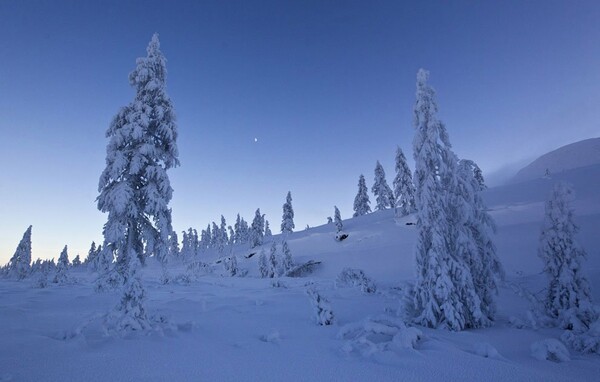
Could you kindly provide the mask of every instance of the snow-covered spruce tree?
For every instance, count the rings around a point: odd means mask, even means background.
[[[92,271],[96,270],[95,269],[97,258],[98,253],[97,252],[95,241],[92,241],[90,248],[88,252],[88,256],[86,258],[83,263],[87,268],[88,270]]]
[[[239,213],[238,212],[236,219],[236,221],[233,228],[234,232],[233,239],[234,243],[239,244],[241,244],[240,235],[241,237],[241,218]]]
[[[118,273],[122,276],[124,284],[122,299],[114,317],[117,330],[135,330],[148,328],[149,324],[143,305],[145,294],[138,271],[146,256],[153,255],[161,258],[169,247],[169,235],[172,231],[171,210],[167,207],[173,192],[166,170],[178,165],[177,130],[172,102],[166,92],[166,60],[161,51],[158,37],[155,33],[147,48],[147,57],[137,58],[135,70],[129,74],[129,81],[136,92],[134,100],[117,113],[106,133],[109,142],[107,146],[106,167],[100,178],[99,184],[98,209],[109,215],[103,230],[104,240],[104,250],[116,255]]]
[[[69,261],[68,256],[67,247],[66,244],[60,255],[57,263],[56,272],[53,282],[61,284],[67,283],[69,279],[68,273],[69,265]]]
[[[343,223],[342,221],[340,212],[337,206],[334,206],[334,213],[335,225],[338,233],[343,231]]]
[[[286,201],[283,205],[283,211],[281,227],[281,233],[288,234],[292,232],[295,227],[294,220],[294,213],[292,205],[292,199],[291,192],[287,192]]]
[[[221,241],[221,237],[218,225],[214,222],[212,222],[211,240],[212,248],[214,248],[219,249],[220,241]]]
[[[405,157],[400,147],[398,145],[395,160],[395,165],[396,175],[393,182],[394,190],[395,207],[397,216],[405,216],[416,211],[414,196],[415,192],[415,188],[413,183],[412,174]]]
[[[73,267],[76,268],[80,267],[82,264],[81,260],[79,255],[75,255],[77,256],[73,259],[72,264]]]
[[[176,232],[172,231],[169,235],[169,246],[168,257],[170,260],[179,258],[180,256],[180,250],[178,236]]]
[[[249,242],[250,238],[249,239],[250,234],[250,230],[247,221],[245,221],[242,217],[240,224],[240,242],[241,244],[245,244]]]
[[[358,188],[358,192],[354,200],[354,211],[353,217],[361,216],[367,214],[371,212],[369,196],[368,195],[368,191],[365,180],[364,176],[361,174],[359,178]]]
[[[270,277],[270,269],[266,254],[265,253],[264,249],[261,249],[261,251],[258,260],[259,273],[261,278],[266,278]]]
[[[269,221],[267,220],[265,220],[265,226],[264,239],[267,240],[271,239],[272,237],[272,232],[270,228]]]
[[[275,277],[279,275],[279,265],[277,259],[277,250],[275,241],[273,241],[270,250],[270,252],[268,260],[269,271],[268,276],[271,278]]]
[[[467,249],[462,252],[463,259],[469,267],[476,292],[481,301],[481,312],[491,322],[495,315],[495,299],[497,295],[499,281],[504,278],[504,271],[496,253],[496,248],[493,242],[492,237],[496,230],[496,226],[485,205],[481,193],[486,188],[480,169],[473,161],[464,159],[458,162],[457,167],[456,185],[453,199],[456,204],[455,210],[461,211],[454,216],[461,216],[462,220],[456,223],[464,230],[462,237],[465,244],[462,248]]]
[[[109,250],[105,250],[100,244],[98,247],[97,268],[98,278],[96,279],[94,289],[98,292],[103,292],[118,288],[122,285],[123,279],[117,270],[113,252]]]
[[[291,251],[289,248],[287,241],[284,239],[282,243],[282,249],[281,264],[282,274],[284,275],[293,268],[294,265],[292,256]]]
[[[327,219],[327,224],[332,224],[333,222],[333,220],[331,216],[328,216]]]
[[[413,294],[414,322],[431,327],[442,327],[452,330],[461,330],[465,328],[486,326],[489,322],[481,310],[481,301],[476,293],[470,270],[457,250],[458,243],[463,243],[460,229],[452,224],[460,219],[452,215],[454,211],[450,199],[454,180],[455,156],[451,149],[445,126],[436,118],[437,108],[434,97],[434,90],[427,84],[428,72],[422,69],[417,74],[416,104],[414,110],[414,124],[416,132],[413,143],[415,163],[415,176],[417,216],[416,276]],[[469,250],[473,250],[473,246],[467,240]]]
[[[31,238],[32,226],[30,225],[26,230],[13,255],[8,264],[7,272],[9,277],[18,279],[19,280],[23,279],[28,276],[30,272],[32,248],[31,243]]]
[[[376,200],[376,210],[383,210],[394,206],[394,195],[385,178],[385,172],[382,166],[378,160],[374,172],[374,183],[372,187],[372,191],[375,196]]]
[[[213,235],[211,231],[211,225],[209,224],[207,225],[206,234],[207,238],[206,243],[207,247],[205,248],[209,249],[213,248],[214,243],[213,242]]]
[[[232,226],[229,225],[227,228],[229,235],[228,240],[228,244],[229,246],[233,246],[235,243],[235,231],[234,231]]]
[[[250,235],[251,247],[254,248],[263,244],[264,234],[264,215],[261,214],[260,209],[257,209],[250,229]]]
[[[228,237],[226,220],[223,215],[221,215],[220,226],[219,225],[218,236],[218,249],[221,254],[224,250],[228,242]]]
[[[575,236],[579,229],[573,220],[574,211],[570,205],[573,192],[571,188],[565,184],[559,182],[554,188],[549,200],[545,203],[545,214],[538,253],[544,264],[544,269],[549,281],[546,293],[545,306],[548,314],[558,320],[561,327],[568,330],[582,331],[588,328],[593,320],[597,319],[592,308],[589,284],[582,271],[582,266],[586,255],[584,250],[578,244]]]

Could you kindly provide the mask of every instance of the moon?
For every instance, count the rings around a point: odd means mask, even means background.
[[[254,141],[255,143],[259,141],[258,140],[255,136]]]

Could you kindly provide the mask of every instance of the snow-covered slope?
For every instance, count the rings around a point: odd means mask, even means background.
[[[143,271],[148,313],[167,317],[171,324],[165,330],[122,338],[107,334],[102,318],[119,301],[118,293],[96,294],[91,286],[95,275],[75,270],[76,284],[36,289],[32,280],[18,281],[0,280],[0,381],[133,381],[401,381],[508,381],[595,381],[600,372],[599,356],[572,353],[570,361],[558,363],[533,358],[531,347],[538,349],[545,339],[559,339],[561,330],[540,327],[532,310],[532,302],[545,286],[541,260],[536,255],[543,214],[543,203],[554,183],[560,180],[569,181],[576,190],[576,222],[582,227],[577,238],[589,254],[585,267],[596,302],[600,296],[600,164],[569,170],[540,179],[536,179],[486,190],[485,197],[498,226],[496,241],[499,256],[507,271],[507,279],[500,289],[497,320],[491,328],[458,332],[420,328],[422,335],[414,348],[399,334],[402,325],[396,324],[403,289],[414,277],[415,225],[406,225],[415,219],[411,216],[395,220],[392,211],[378,212],[344,221],[344,230],[350,236],[342,242],[334,241],[335,226],[330,224],[290,234],[288,242],[296,262],[314,260],[322,262],[314,273],[301,278],[259,279],[256,250],[235,248],[239,266],[249,270],[247,277],[226,277],[216,253],[202,254],[201,260],[213,264],[213,273],[201,275],[190,283],[159,284],[160,267],[151,261]],[[345,267],[362,269],[376,284],[378,292],[367,294],[356,288],[336,284],[336,278]],[[306,290],[312,287],[330,301],[335,317],[334,326],[317,326]],[[170,272],[175,276],[185,271],[184,264],[174,264]],[[271,243],[265,243],[263,249],[268,252]]]
[[[567,145],[550,152],[543,155],[519,171],[510,182],[520,182],[528,180],[537,179],[545,176],[546,170],[553,175],[568,170],[594,165],[600,165],[600,138],[591,138]]]

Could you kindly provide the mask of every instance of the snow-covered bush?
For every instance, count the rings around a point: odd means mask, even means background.
[[[593,353],[600,354],[600,319],[595,320],[597,321],[592,322],[587,330],[581,330],[577,331],[573,330],[565,330],[561,336],[561,340],[576,351],[583,353]]]
[[[341,273],[337,276],[336,281],[336,287],[345,286],[350,286],[359,287],[362,292],[367,293],[372,293],[376,292],[376,287],[374,283],[370,278],[365,275],[364,271],[358,269],[348,268],[344,268]]]
[[[291,277],[301,277],[305,276],[314,272],[321,263],[320,261],[310,260],[306,262],[295,266],[291,270],[286,273],[286,276]]]
[[[420,340],[423,338],[423,334],[419,329],[407,326],[404,321],[398,318],[385,315],[381,315],[373,318],[370,317],[360,322],[347,324],[342,327],[338,334],[338,338],[346,341],[343,350],[347,352],[357,352],[364,356],[370,356],[377,353],[387,351],[393,351],[400,352],[409,349],[415,349]]]
[[[562,342],[556,339],[547,339],[535,342],[531,346],[531,355],[535,358],[539,360],[547,360],[555,362],[563,362],[570,361],[570,356],[569,352]]]
[[[225,267],[229,274],[229,276],[236,276],[238,273],[238,269],[237,258],[236,256],[232,254],[229,258],[224,261]]]
[[[323,326],[330,325],[334,324],[334,315],[331,309],[329,301],[319,294],[318,290],[311,288],[307,289],[307,294],[309,298],[314,309],[316,323]]]

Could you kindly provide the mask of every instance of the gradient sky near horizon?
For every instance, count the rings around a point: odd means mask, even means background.
[[[412,161],[412,115],[416,71],[423,66],[431,72],[430,83],[436,90],[441,119],[446,123],[455,151],[460,157],[474,159],[492,179],[562,145],[600,135],[600,1],[64,1],[1,0],[0,7],[0,158],[3,168],[0,186],[0,264],[7,263],[28,225],[33,224],[33,258],[56,258],[66,243],[71,257],[86,255],[91,241],[102,242],[101,229],[107,217],[96,210],[97,183],[105,162],[106,130],[117,110],[132,100],[134,93],[127,79],[154,32],[158,32],[169,73],[167,90],[174,103],[178,120],[181,166],[169,172],[175,193],[172,202],[174,227],[178,232],[191,226],[200,230],[223,214],[231,224],[238,212],[249,221],[258,206],[278,232],[286,192],[292,190],[297,230],[324,223],[337,204],[344,218],[350,217],[359,174],[364,173],[370,188],[375,162],[380,159],[391,183],[395,150],[398,144]]]

